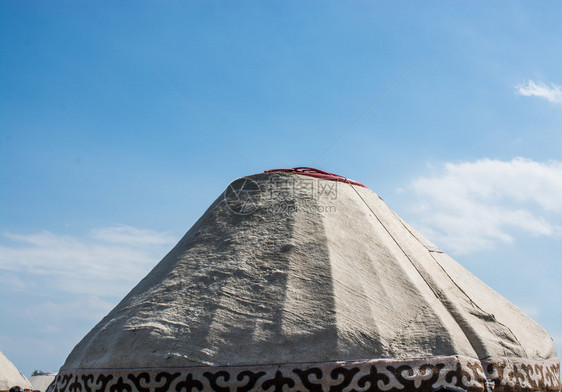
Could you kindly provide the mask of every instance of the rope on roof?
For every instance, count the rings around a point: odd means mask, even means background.
[[[265,173],[280,172],[290,173],[303,175],[316,178],[319,178],[332,181],[342,182],[367,188],[366,186],[356,181],[348,179],[344,177],[337,174],[326,172],[318,169],[307,167],[297,167],[295,168],[286,168],[274,169],[266,170]]]

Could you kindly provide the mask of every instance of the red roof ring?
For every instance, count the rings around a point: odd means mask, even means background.
[[[307,167],[297,167],[292,169],[286,168],[266,170],[265,173],[280,172],[290,173],[303,175],[327,180],[334,181],[342,182],[357,186],[366,187],[366,186],[356,181],[348,179],[342,176],[336,174],[323,171],[318,169]]]

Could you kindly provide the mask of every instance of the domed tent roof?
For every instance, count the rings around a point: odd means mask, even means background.
[[[27,379],[13,364],[1,351],[0,354],[0,391],[8,391],[11,387],[15,386],[19,386],[25,389],[31,389],[32,387],[31,383]]]
[[[308,170],[304,176],[297,171],[263,173],[234,181],[169,253],[73,350],[57,376],[56,390],[109,392],[220,391],[342,391],[430,391],[447,386],[457,386],[472,391],[560,390],[559,361],[551,338],[540,326],[402,221],[374,192],[346,178]]]
[[[45,392],[47,389],[55,379],[56,377],[56,373],[41,373],[30,377],[29,380],[33,387],[33,390],[38,390],[42,392]]]

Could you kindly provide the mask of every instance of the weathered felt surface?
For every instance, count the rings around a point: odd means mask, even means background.
[[[172,250],[71,352],[60,372],[71,372],[75,369],[112,368],[128,369],[203,366],[231,366],[434,357],[459,355],[480,360],[493,357],[544,360],[556,358],[555,347],[550,337],[539,325],[445,254],[429,251],[427,247],[435,246],[402,222],[374,192],[365,188],[291,174],[272,173],[250,176],[258,191],[250,192],[251,204],[241,192],[239,204],[229,192],[226,202],[222,194]],[[236,181],[232,186],[240,188],[244,182]]]

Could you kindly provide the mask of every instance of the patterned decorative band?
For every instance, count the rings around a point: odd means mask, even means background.
[[[384,359],[350,362],[332,362],[245,366],[128,369],[84,369],[62,370],[55,379],[54,392],[181,392],[204,391],[231,392],[262,391],[274,392],[305,391],[319,392],[356,391],[371,391],[375,392],[400,391],[404,392],[413,391],[430,392],[444,386],[456,386],[471,392],[557,391],[561,389],[560,378],[560,364],[558,358],[541,361],[515,358],[493,358],[482,360],[459,356],[447,356],[422,359]]]

